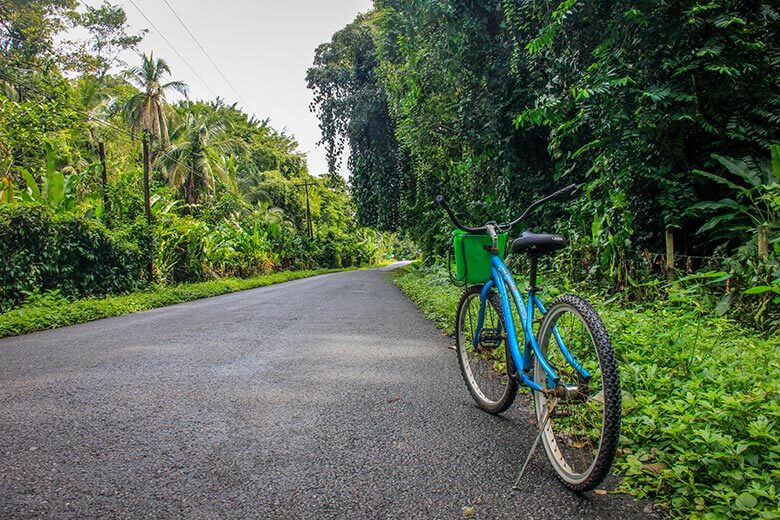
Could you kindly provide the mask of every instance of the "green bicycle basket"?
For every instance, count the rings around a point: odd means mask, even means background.
[[[478,284],[487,282],[491,275],[491,253],[484,248],[492,246],[492,240],[489,235],[481,234],[473,234],[457,229],[452,232],[453,238],[453,249],[456,267],[455,281],[462,284]],[[498,246],[500,258],[504,257],[508,235],[507,233],[498,233]]]

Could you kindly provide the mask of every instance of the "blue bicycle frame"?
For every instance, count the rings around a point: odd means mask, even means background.
[[[491,279],[486,282],[481,292],[477,327],[472,342],[474,347],[477,348],[483,325],[487,298],[491,289],[495,288],[500,296],[507,336],[507,342],[516,367],[523,367],[519,372],[520,382],[534,390],[543,392],[556,388],[560,382],[560,378],[541,351],[533,330],[534,315],[537,308],[543,316],[547,311],[539,298],[535,287],[530,287],[525,300],[521,294],[508,268],[497,254],[492,253]],[[589,372],[577,362],[563,341],[556,327],[553,327],[552,333],[561,352],[570,365],[586,380],[590,378]],[[534,355],[547,375],[545,389],[528,376],[532,373]],[[520,349],[510,299],[510,293],[520,319],[525,341],[522,355]]]

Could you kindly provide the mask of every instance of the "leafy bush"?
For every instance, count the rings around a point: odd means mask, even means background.
[[[215,275],[228,276],[248,277],[273,271],[275,266],[268,229],[264,228],[256,222],[249,229],[245,229],[234,217],[223,222],[206,236],[206,257],[211,270]]]
[[[160,280],[169,283],[183,283],[203,280],[206,257],[205,242],[209,230],[205,223],[190,217],[180,217],[174,214],[168,214],[158,221],[156,225],[157,250],[155,256],[155,265]]]
[[[771,518],[780,498],[776,488],[780,463],[780,432],[776,429],[780,414],[780,391],[776,385],[780,372],[780,360],[776,357],[780,342],[775,338],[766,339],[744,330],[731,321],[723,318],[701,318],[679,309],[657,307],[641,311],[602,306],[600,310],[610,330],[620,364],[624,392],[623,453],[615,465],[626,477],[623,488],[639,496],[652,496],[682,516],[699,517]]]
[[[145,256],[137,246],[121,236],[115,235],[93,220],[73,215],[54,215],[48,208],[35,204],[2,204],[0,208],[0,256],[6,260],[0,264],[0,310],[5,310],[25,299],[25,293],[42,292],[58,289],[65,296],[86,296],[128,291],[143,285],[144,281],[142,274]]]

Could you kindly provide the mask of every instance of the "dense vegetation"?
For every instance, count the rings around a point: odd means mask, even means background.
[[[431,201],[442,192],[470,223],[511,219],[539,196],[571,183],[582,185],[578,194],[538,210],[523,227],[564,233],[571,246],[544,266],[557,275],[551,294],[563,289],[584,293],[598,302],[616,341],[627,400],[622,455],[616,467],[626,477],[622,487],[640,496],[651,496],[681,517],[778,517],[777,391],[780,306],[780,10],[768,1],[709,0],[616,2],[493,0],[375,0],[373,11],[359,16],[318,48],[307,77],[333,170],[346,158],[359,222],[408,235],[422,243],[427,268],[402,277],[398,283],[445,330],[450,329],[459,290],[447,284],[444,266],[451,225]]]
[[[641,497],[653,497],[656,503],[682,518],[776,518],[780,499],[777,486],[780,463],[780,436],[776,426],[780,416],[780,394],[776,382],[780,376],[779,341],[737,326],[732,320],[703,315],[697,290],[679,293],[672,304],[659,302],[652,305],[624,307],[602,300],[594,300],[597,310],[609,326],[616,355],[621,367],[621,385],[624,397],[620,447],[615,467],[624,477],[619,489]],[[447,270],[436,267],[402,272],[395,282],[447,333],[453,334],[455,310],[462,291],[447,282]],[[566,287],[545,284],[545,297],[554,297]]]
[[[394,236],[358,226],[345,182],[338,176],[312,177],[294,138],[220,100],[168,102],[171,93],[187,94],[187,85],[177,79],[163,58],[141,55],[133,66],[116,60],[122,51],[135,49],[144,36],[130,32],[123,9],[106,2],[99,7],[80,6],[76,0],[12,0],[0,6],[0,250],[0,313],[50,292],[68,299],[130,292],[157,283],[169,284],[227,277],[250,277],[279,270],[351,266],[375,262],[393,247]],[[145,199],[143,142],[149,146],[149,198]],[[84,40],[68,41],[69,34],[87,34]]]
[[[441,192],[472,222],[508,219],[540,195],[571,182],[582,184],[580,196],[548,206],[533,216],[526,226],[561,230],[574,241],[570,254],[571,277],[629,297],[647,299],[646,281],[667,278],[666,246],[673,246],[677,273],[726,272],[712,292],[718,310],[770,331],[779,327],[780,279],[780,149],[780,13],[771,1],[739,2],[731,0],[667,2],[489,1],[446,0],[420,1],[376,0],[374,11],[360,16],[318,49],[308,79],[334,168],[347,150],[352,186],[360,222],[413,235],[435,256],[446,249],[447,225],[430,201]]]

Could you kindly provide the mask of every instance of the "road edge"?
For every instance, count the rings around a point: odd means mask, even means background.
[[[107,318],[116,317],[220,295],[228,294],[331,273],[355,270],[360,268],[342,268],[292,271],[283,271],[246,279],[232,278],[172,286],[164,286],[124,295],[117,295],[98,298],[87,298],[70,301],[63,298],[43,298],[41,302],[20,307],[0,314],[0,338],[18,336],[34,332],[59,328]]]

